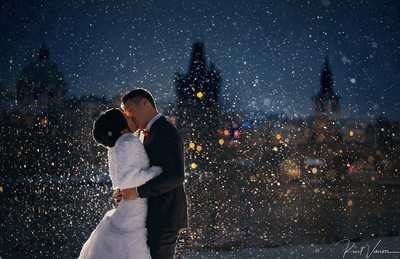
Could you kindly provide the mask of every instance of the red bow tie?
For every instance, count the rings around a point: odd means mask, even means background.
[[[142,133],[144,136],[148,136],[149,132],[148,130],[143,130]]]

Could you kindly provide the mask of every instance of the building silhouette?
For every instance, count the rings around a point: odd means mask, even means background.
[[[199,143],[208,143],[217,134],[220,118],[220,107],[219,103],[220,83],[220,75],[212,62],[209,69],[206,62],[206,56],[204,52],[202,43],[196,42],[193,47],[189,70],[186,75],[177,72],[175,75],[175,80],[177,96],[177,114],[176,123],[181,132],[185,136],[189,136],[189,141],[193,141]]]
[[[42,44],[40,48],[37,51],[37,59],[24,67],[16,85],[16,99],[19,105],[32,107],[42,109],[47,109],[64,103],[66,96],[66,85],[63,73],[56,63],[51,61],[49,58],[49,50]]]
[[[328,120],[336,120],[340,119],[341,113],[341,97],[337,96],[333,91],[333,78],[329,63],[328,57],[326,57],[324,66],[321,73],[321,87],[319,93],[312,98],[313,102],[313,117],[318,118],[322,117]]]

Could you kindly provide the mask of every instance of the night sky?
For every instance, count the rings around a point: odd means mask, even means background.
[[[24,66],[35,59],[36,50],[43,41],[50,50],[50,59],[58,64],[64,73],[70,95],[82,96],[92,93],[109,97],[118,96],[135,87],[143,87],[149,89],[161,104],[175,101],[174,75],[176,71],[187,73],[193,42],[203,41],[208,60],[214,62],[222,77],[221,99],[223,110],[253,111],[258,110],[268,113],[285,113],[292,118],[304,118],[311,115],[312,97],[319,91],[320,75],[325,56],[329,56],[334,79],[334,91],[342,97],[342,118],[375,119],[381,115],[400,120],[400,0],[362,0],[336,1],[332,0],[292,1],[122,1],[26,1],[2,0],[0,18],[0,83],[3,88],[12,91]]]

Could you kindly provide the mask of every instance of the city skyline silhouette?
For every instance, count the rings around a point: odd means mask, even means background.
[[[331,1],[318,1],[310,3],[273,1],[268,3],[257,1],[251,3],[223,1],[213,3],[201,2],[174,2],[134,3],[127,1],[111,4],[73,1],[66,3],[49,2],[43,5],[35,2],[25,6],[7,0],[2,6],[0,46],[3,54],[0,58],[0,84],[6,90],[13,91],[23,67],[33,59],[37,49],[43,41],[51,51],[50,58],[57,63],[64,73],[70,94],[80,96],[95,93],[109,98],[120,95],[135,87],[144,87],[152,91],[157,99],[172,102],[176,99],[174,77],[175,71],[186,72],[193,42],[203,41],[208,61],[212,60],[221,74],[221,106],[222,110],[253,111],[260,110],[270,114],[285,113],[291,118],[305,118],[312,113],[311,97],[319,92],[321,71],[325,56],[329,54],[335,92],[343,98],[342,117],[349,118],[373,120],[381,116],[399,119],[400,74],[398,65],[399,55],[399,3],[394,0],[381,4],[371,1],[356,3],[335,3]]]

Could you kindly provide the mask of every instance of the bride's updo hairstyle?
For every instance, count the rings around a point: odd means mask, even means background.
[[[92,134],[94,139],[97,144],[102,145],[106,147],[113,147],[118,138],[122,135],[121,132],[125,129],[129,129],[126,119],[123,113],[118,109],[110,109],[102,112],[98,119],[94,122]]]

